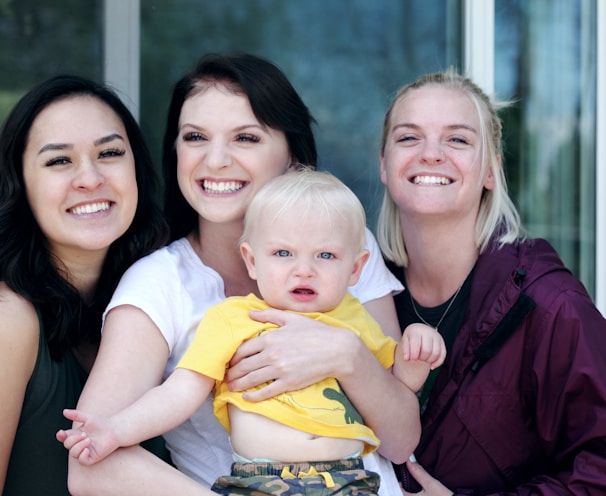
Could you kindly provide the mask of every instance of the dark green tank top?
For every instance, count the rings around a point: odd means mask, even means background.
[[[23,406],[9,463],[3,496],[68,496],[67,485],[67,470],[68,452],[55,438],[56,430],[71,427],[71,422],[65,419],[62,414],[63,408],[75,408],[86,378],[86,374],[71,352],[66,352],[60,361],[52,361],[44,334],[42,322],[39,314],[40,334],[37,359],[33,373],[26,390]]]
[[[75,408],[87,376],[70,350],[63,354],[61,361],[52,361],[39,312],[40,333],[37,360],[25,393],[24,402],[9,463],[3,496],[69,496],[67,489],[67,477],[68,451],[56,440],[55,435],[58,430],[71,427],[71,422],[64,418],[62,412],[64,408]],[[161,436],[147,441],[141,445],[170,464],[170,456]]]

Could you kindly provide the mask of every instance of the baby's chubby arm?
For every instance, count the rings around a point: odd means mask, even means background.
[[[101,460],[120,447],[131,446],[169,431],[187,420],[202,404],[214,387],[216,380],[188,369],[177,368],[164,383],[151,389],[129,406],[109,417],[105,417],[78,410],[64,410],[64,416],[75,423],[72,429],[57,432],[57,439],[63,442],[65,448],[69,450],[71,456],[78,459],[82,465],[91,465]]]
[[[395,353],[395,362],[393,368],[393,374],[402,382],[414,392],[418,391],[423,385],[430,371],[438,367],[443,363],[446,356],[446,347],[443,339],[436,329],[421,323],[414,323],[406,327]]]

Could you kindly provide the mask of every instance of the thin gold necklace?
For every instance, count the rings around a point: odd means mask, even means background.
[[[411,292],[409,291],[410,298],[413,310],[416,315],[422,322],[430,327],[433,327],[439,332],[439,327],[442,323],[447,314],[451,308],[454,302],[462,288],[463,284],[461,284],[451,298],[447,307],[438,322],[435,326],[433,326],[426,321],[419,313],[416,307],[414,299]]]

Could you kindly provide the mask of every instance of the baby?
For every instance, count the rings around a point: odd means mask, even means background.
[[[282,175],[272,180],[259,191],[248,207],[240,250],[250,277],[256,280],[261,296],[231,297],[207,311],[188,350],[166,381],[148,392],[130,406],[108,418],[74,410],[65,410],[65,417],[82,424],[70,430],[64,444],[82,464],[92,464],[102,459],[119,447],[133,445],[172,429],[190,417],[214,389],[214,413],[229,433],[235,460],[231,475],[219,478],[212,488],[214,492],[225,494],[255,492],[287,494],[300,491],[303,484],[324,485],[334,491],[346,485],[363,494],[376,494],[379,486],[378,474],[364,470],[361,456],[378,448],[379,440],[347,398],[335,378],[258,402],[247,401],[241,392],[231,392],[223,380],[230,360],[241,343],[261,333],[273,331],[278,326],[250,319],[249,312],[270,307],[300,313],[332,326],[346,328],[357,334],[384,367],[392,369],[394,375],[414,392],[421,388],[430,370],[440,365],[445,357],[444,343],[434,328],[415,323],[405,329],[400,344],[383,334],[379,326],[358,300],[348,293],[347,288],[356,283],[369,254],[365,247],[365,214],[359,200],[343,183],[328,173],[303,170]],[[427,360],[405,360],[403,348],[410,349],[410,357],[428,356]]]

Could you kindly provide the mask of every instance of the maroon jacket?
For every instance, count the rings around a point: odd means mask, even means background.
[[[422,420],[422,437],[415,454],[421,465],[448,488],[459,494],[487,495],[491,494],[606,495],[606,321],[595,307],[583,286],[563,265],[554,249],[544,240],[536,239],[491,250],[479,257],[474,273],[466,317],[432,391],[427,409]],[[419,489],[403,468],[403,485],[412,492]]]

